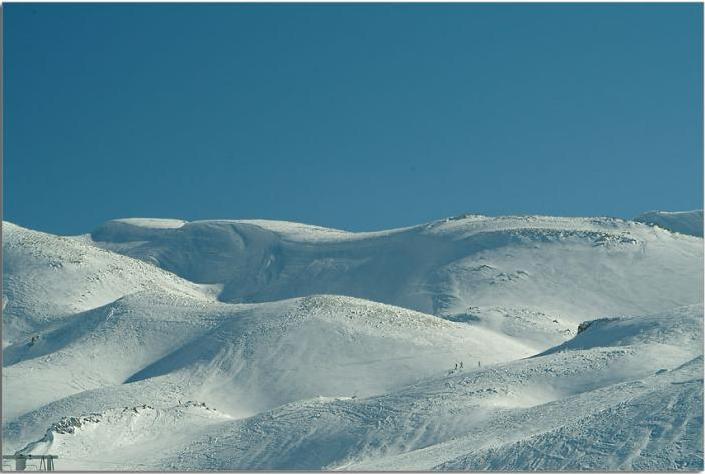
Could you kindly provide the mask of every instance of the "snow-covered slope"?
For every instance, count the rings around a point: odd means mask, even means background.
[[[535,353],[535,348],[502,334],[403,309],[347,297],[319,296],[264,304],[246,305],[219,304],[158,294],[140,293],[125,297],[109,305],[68,319],[30,346],[24,343],[9,346],[4,353],[5,375],[3,414],[8,421],[55,400],[93,389],[123,385],[160,377],[168,379],[181,397],[205,400],[238,416],[250,415],[281,404],[318,395],[350,395],[367,396],[379,394],[428,376],[445,372],[462,359],[468,364],[481,359],[487,363],[524,357]],[[34,389],[21,398],[11,398],[27,385]]]
[[[121,219],[102,224],[90,235],[60,238],[3,222],[3,442],[6,450],[60,454],[57,469],[154,469],[193,470],[275,468],[382,470],[471,469],[690,469],[702,467],[702,239],[631,221],[607,218],[489,217],[467,215],[415,227],[370,233],[353,233],[288,222]]]
[[[207,287],[189,282],[154,266],[110,252],[72,239],[29,230],[4,221],[2,225],[3,249],[3,345],[27,339],[40,328],[53,321],[106,304],[133,292],[150,289],[173,295],[185,295],[208,300],[213,300]]]
[[[92,234],[96,244],[150,262],[195,282],[224,285],[219,299],[230,302],[261,302],[314,294],[336,294],[353,296],[446,316],[467,314],[469,307],[480,307],[489,327],[499,325],[491,310],[498,306],[545,315],[548,321],[558,320],[561,330],[602,315],[646,313],[702,301],[702,240],[627,221],[609,218],[489,217],[469,215],[409,228],[373,233],[350,233],[290,223],[259,221],[203,221],[184,224],[176,229],[156,225],[148,230],[121,221],[105,223]]]
[[[201,439],[177,452],[194,454],[188,466],[215,469],[227,467],[290,468],[313,469],[321,467],[356,470],[426,470],[440,467],[454,469],[597,469],[606,467],[677,468],[702,468],[702,416],[699,406],[702,395],[702,308],[691,308],[655,317],[671,336],[655,343],[648,329],[634,323],[631,342],[608,341],[610,328],[591,328],[596,345],[578,351],[562,352],[429,380],[390,394],[362,401],[342,400],[314,400],[292,404],[244,421],[229,422],[211,436],[219,441],[208,452],[213,463],[205,461],[206,439]],[[537,454],[525,454],[519,459],[496,459],[493,464],[481,465],[466,461],[471,455],[521,442],[528,446],[540,434],[548,439],[544,445],[531,447]],[[664,450],[663,459],[648,460],[639,453],[611,443],[618,437],[629,439],[630,443],[683,449],[688,456]],[[642,397],[652,405],[638,408],[639,413],[651,416],[644,421],[632,416],[638,425],[632,429],[625,423],[610,427],[611,416],[632,410],[629,400]],[[556,431],[590,432],[591,438],[570,452],[555,442],[570,446],[571,436],[555,437]],[[604,432],[593,431],[593,424],[605,426]],[[685,399],[681,406],[675,406],[679,396]],[[645,357],[651,357],[650,365],[642,364]],[[670,419],[671,434],[664,434]],[[656,431],[661,421],[663,432]],[[267,438],[255,436],[266,432]]]
[[[656,225],[662,228],[675,232],[696,236],[703,237],[703,210],[693,210],[691,211],[672,212],[664,211],[652,211],[644,213],[633,219],[636,221]]]
[[[654,316],[616,319],[588,327],[576,343],[536,357],[482,368],[471,368],[422,380],[384,395],[366,398],[322,397],[301,400],[243,419],[214,418],[181,428],[177,434],[168,433],[160,451],[145,454],[138,440],[131,445],[129,433],[118,440],[120,452],[101,449],[109,462],[119,469],[161,468],[185,470],[260,469],[428,470],[433,469],[473,470],[580,469],[702,469],[702,307],[690,307]],[[85,447],[104,447],[109,435],[126,432],[124,423],[97,413],[89,427],[61,437],[61,444],[52,447],[63,452],[68,467],[79,468],[99,460],[85,456]],[[56,437],[54,428],[29,449],[42,454]],[[622,337],[613,337],[614,326],[620,327]],[[155,408],[141,417],[154,417]],[[119,453],[139,456],[120,459]]]
[[[77,417],[65,417],[50,426],[43,438],[24,447],[21,452],[39,455],[62,453],[61,466],[66,467],[70,466],[72,470],[115,470],[125,466],[126,459],[130,460],[129,465],[137,470],[147,467],[140,461],[150,459],[163,450],[165,433],[169,435],[169,442],[175,444],[186,444],[193,438],[206,434],[213,425],[232,419],[228,415],[194,401],[186,401],[169,407],[155,408],[146,404],[139,406],[127,406],[108,410],[103,412],[87,414]]]

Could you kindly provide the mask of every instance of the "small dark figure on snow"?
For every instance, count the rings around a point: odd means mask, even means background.
[[[463,363],[461,360],[460,363],[459,368],[462,369],[463,367]]]

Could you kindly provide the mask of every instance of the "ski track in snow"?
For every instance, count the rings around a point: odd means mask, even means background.
[[[58,470],[232,470],[236,469],[383,470],[702,470],[703,274],[702,213],[651,212],[630,221],[611,218],[501,217],[466,215],[390,231],[355,233],[295,223],[260,220],[189,221],[139,218],[112,220],[85,236],[56,237],[3,222],[3,444],[6,451],[59,454]]]

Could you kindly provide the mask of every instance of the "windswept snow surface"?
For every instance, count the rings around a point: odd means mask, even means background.
[[[3,444],[6,451],[59,455],[58,470],[222,470],[245,469],[436,470],[702,470],[703,274],[703,239],[638,222],[609,218],[499,217],[466,215],[408,228],[368,233],[353,233],[295,223],[254,220],[183,221],[139,218],[108,221],[88,235],[73,238],[48,235],[3,222]]]
[[[694,210],[692,211],[671,212],[663,211],[653,211],[644,213],[636,217],[635,221],[656,225],[662,228],[675,232],[696,236],[703,237],[703,210]]]

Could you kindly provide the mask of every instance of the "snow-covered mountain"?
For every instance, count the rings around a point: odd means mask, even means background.
[[[371,233],[353,233],[294,223],[251,220],[186,221],[150,219],[123,219],[106,222],[89,234],[71,237],[54,236],[3,222],[3,440],[6,450],[58,454],[57,469],[124,470],[330,469],[357,470],[702,469],[702,363],[703,239],[640,222],[609,218],[497,217],[466,215],[412,227]]]
[[[227,302],[262,302],[315,294],[349,295],[438,315],[466,314],[471,307],[504,307],[530,309],[571,325],[609,313],[642,313],[700,301],[702,277],[692,278],[702,259],[702,240],[635,223],[611,218],[490,217],[467,215],[409,228],[371,233],[351,233],[291,223],[263,221],[204,221],[165,225],[161,220],[116,220],[104,224],[91,234],[95,245],[151,263],[192,282],[222,285],[219,300]]]

